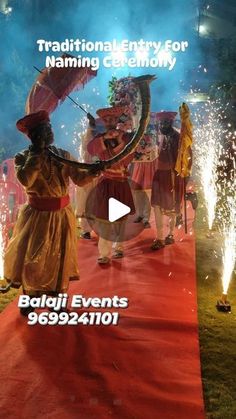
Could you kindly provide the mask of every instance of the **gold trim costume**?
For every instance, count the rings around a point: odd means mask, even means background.
[[[89,177],[85,177],[87,172],[61,164],[50,157],[46,149],[39,153],[28,150],[23,151],[15,156],[15,167],[17,178],[25,188],[29,202],[22,206],[13,234],[5,253],[4,270],[5,279],[16,287],[22,286],[25,293],[29,295],[40,295],[45,293],[51,295],[67,291],[70,279],[79,279],[78,260],[78,250],[76,234],[76,220],[68,198],[69,178],[76,184],[81,186],[90,181]],[[53,151],[66,158],[71,158],[70,153],[50,146]],[[43,117],[38,116],[39,124]],[[44,112],[44,118],[48,120]],[[31,117],[28,114],[25,118]],[[23,129],[17,128],[26,133]],[[31,124],[29,119],[27,124]]]

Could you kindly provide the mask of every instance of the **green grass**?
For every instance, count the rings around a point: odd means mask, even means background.
[[[18,295],[19,291],[20,290],[14,289],[10,289],[10,291],[8,293],[4,294],[0,294],[0,312],[2,312],[7,305]],[[1,281],[0,285],[3,286],[5,286],[5,281]]]
[[[232,419],[236,418],[236,365],[235,361],[236,345],[236,306],[235,273],[233,274],[228,292],[228,297],[232,307],[232,313],[222,313],[217,311],[215,305],[222,293],[222,285],[221,281],[222,271],[222,261],[220,248],[222,238],[216,231],[213,239],[206,238],[207,226],[203,221],[204,217],[204,211],[200,207],[197,212],[196,229],[196,244],[198,295],[199,332],[202,374],[206,414],[208,419]]]
[[[213,239],[206,238],[207,226],[204,220],[205,215],[204,210],[200,207],[197,212],[197,217],[195,225],[196,237],[196,246],[198,290],[198,305],[199,327],[202,375],[206,414],[208,419],[232,419],[236,418],[236,365],[235,361],[236,345],[236,294],[235,283],[236,275],[234,274],[231,281],[228,294],[232,307],[232,313],[219,313],[216,309],[215,305],[222,293],[222,286],[221,281],[222,267],[221,252],[220,248],[221,240],[220,234],[216,232]],[[15,298],[19,291],[17,290],[12,290],[6,294],[0,294],[0,312],[4,309],[9,302]]]

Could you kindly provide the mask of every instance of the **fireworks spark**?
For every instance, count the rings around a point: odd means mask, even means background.
[[[204,108],[197,111],[195,116],[196,124],[195,135],[196,161],[202,188],[207,211],[207,217],[209,230],[213,229],[212,228],[215,217],[217,200],[217,169],[222,148],[220,141],[224,133],[224,130],[221,125],[220,120],[222,117],[223,110],[218,103],[212,103],[208,101],[204,104]]]
[[[233,162],[234,165],[229,176],[225,178],[225,184],[223,200],[223,204],[221,208],[221,229],[224,239],[224,244],[222,249],[223,261],[223,274],[222,279],[223,289],[223,293],[227,294],[228,289],[232,274],[235,265],[236,257],[236,176],[235,159]]]
[[[83,115],[75,124],[74,126],[72,143],[73,143],[76,153],[77,157],[79,157],[79,161],[80,160],[84,161],[84,155],[85,151],[83,148],[84,145],[83,142],[85,136],[88,128],[88,120],[87,116]],[[86,112],[93,113],[94,111],[93,107],[88,104],[83,103],[82,105]],[[98,95],[99,93],[98,89],[93,89]]]
[[[196,123],[197,127],[195,131],[196,144],[196,160],[198,172],[201,183],[207,210],[207,220],[210,231],[216,217],[217,223],[222,240],[222,255],[223,273],[222,277],[223,295],[227,295],[229,285],[235,265],[236,255],[236,165],[235,158],[236,154],[235,133],[233,130],[232,123],[227,120],[227,105],[221,106],[220,101],[210,102],[209,101],[204,104],[204,109],[197,110],[196,117]]]
[[[231,123],[227,123],[227,131],[224,136],[225,140],[224,147],[221,157],[221,167],[219,181],[217,185],[219,200],[219,229],[223,238],[222,256],[223,266],[222,284],[223,286],[223,294],[227,296],[227,292],[234,268],[236,259],[236,151],[235,134]]]
[[[227,294],[228,289],[233,270],[234,270],[236,256],[236,213],[235,202],[233,202],[230,211],[231,216],[230,217],[229,224],[228,228],[225,229],[224,234],[225,238],[223,252],[223,274],[222,278],[223,288],[223,294]]]

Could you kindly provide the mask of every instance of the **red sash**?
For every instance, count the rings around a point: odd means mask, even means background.
[[[62,209],[67,206],[70,202],[70,200],[69,195],[68,195],[61,197],[40,197],[29,195],[28,196],[28,204],[35,209],[39,210],[40,211],[56,211]]]

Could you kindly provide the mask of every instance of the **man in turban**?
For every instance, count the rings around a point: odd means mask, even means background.
[[[125,216],[112,224],[109,220],[108,208],[109,198],[114,198],[131,208],[131,214],[135,213],[135,209],[130,186],[128,180],[129,174],[127,168],[133,158],[133,154],[130,154],[101,174],[98,184],[95,189],[95,197],[93,207],[93,214],[97,220],[99,233],[98,252],[99,250],[98,264],[107,264],[110,262],[112,249],[112,232],[114,239],[114,253],[113,257],[118,258],[123,257],[123,243],[126,221]],[[98,116],[103,120],[106,131],[95,136],[88,145],[88,152],[93,156],[101,160],[108,160],[122,151],[125,146],[130,140],[130,135],[116,128],[120,117],[125,113],[126,107],[122,106],[113,106],[115,107],[101,109],[97,111]]]
[[[156,113],[151,111],[150,116],[150,121],[145,134],[144,135],[135,151],[135,160],[132,164],[132,178],[131,176],[133,190],[136,209],[137,217],[134,221],[136,223],[142,222],[145,228],[149,228],[150,224],[149,222],[151,211],[151,204],[150,202],[153,177],[156,170],[157,146],[157,134]]]
[[[157,119],[159,122],[159,127],[160,133],[158,142],[159,144],[159,155],[156,164],[157,169],[153,178],[151,202],[154,209],[157,233],[156,238],[151,246],[152,250],[158,250],[162,248],[166,245],[174,243],[174,230],[176,222],[176,215],[180,213],[180,208],[183,195],[183,178],[180,177],[175,170],[176,160],[177,160],[180,136],[179,132],[173,127],[173,122],[177,113],[175,112],[166,112],[165,111],[157,113]],[[164,238],[163,225],[163,218],[166,214],[169,218],[169,234]]]
[[[15,168],[17,178],[26,190],[28,201],[22,208],[15,226],[13,235],[5,252],[4,274],[7,281],[14,287],[23,287],[23,292],[29,296],[56,295],[67,291],[70,279],[79,279],[77,259],[76,219],[71,206],[68,194],[69,181],[70,177],[74,183],[80,186],[90,182],[94,176],[88,171],[70,167],[54,160],[48,153],[48,148],[65,158],[70,158],[70,153],[52,146],[54,139],[48,113],[43,110],[28,115],[18,121],[16,125],[18,129],[28,137],[32,144],[25,150],[15,156]],[[21,314],[26,315],[34,309],[30,308],[21,308]]]

